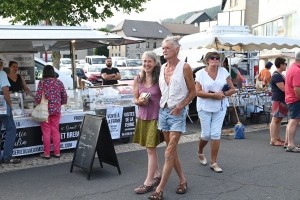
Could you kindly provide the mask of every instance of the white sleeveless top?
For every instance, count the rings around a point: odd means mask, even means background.
[[[226,78],[230,76],[226,69],[222,67],[218,67],[218,71],[217,76],[215,80],[212,79],[205,70],[205,68],[202,69],[197,72],[195,81],[200,83],[202,87],[202,91],[207,92],[211,91],[216,92],[222,91],[223,88],[225,84],[227,84]],[[205,98],[197,97],[197,111],[204,110],[202,111],[211,112],[217,112],[221,110],[221,105],[225,110],[228,105],[229,107],[229,105],[227,97],[222,100],[217,100],[210,98]],[[220,102],[223,101],[222,103]]]
[[[180,60],[175,69],[171,78],[169,85],[165,82],[164,71],[165,67],[167,63],[163,64],[161,68],[161,72],[159,78],[159,84],[162,96],[160,102],[160,107],[164,109],[166,102],[169,108],[174,108],[178,104],[184,100],[188,94],[188,90],[186,82],[184,77],[183,68],[185,62],[184,62]]]

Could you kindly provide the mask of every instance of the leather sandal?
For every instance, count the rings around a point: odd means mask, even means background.
[[[183,183],[180,183],[177,188],[176,191],[177,194],[185,194],[187,191],[187,182]]]
[[[162,177],[154,177],[153,180],[154,180],[152,184],[154,187],[158,186],[160,184],[161,178]]]
[[[138,194],[144,194],[149,192],[152,191],[154,186],[152,185],[148,186],[146,185],[143,185],[139,186],[139,187],[135,189],[135,192]]]
[[[200,163],[205,166],[206,164],[207,166],[207,160],[204,156],[204,154],[199,154],[197,151],[197,154],[199,158]],[[200,156],[203,156],[204,158],[202,161],[200,158]]]
[[[300,148],[299,148],[296,146],[287,146],[286,151],[287,152],[289,152],[300,153]]]
[[[149,197],[148,198],[148,199],[153,200],[163,200],[163,191],[157,192],[156,191]]]

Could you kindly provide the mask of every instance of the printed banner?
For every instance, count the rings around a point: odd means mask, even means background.
[[[30,119],[31,118],[14,118],[17,129],[16,137],[13,152],[13,156],[19,156],[38,153],[43,152],[43,144],[42,133],[40,123]],[[81,122],[83,115],[87,113],[91,114],[95,112],[91,111],[90,112],[72,113],[62,114],[59,126],[60,134],[61,132],[61,143],[60,148],[65,149],[76,148],[77,140],[79,135]],[[6,131],[3,125],[0,135],[0,150],[3,150],[5,139]],[[73,119],[78,119],[78,121]]]
[[[98,115],[102,115],[106,116],[107,121],[110,131],[112,138],[113,139],[117,139],[130,136],[134,134],[134,131],[136,123],[136,111],[135,106],[131,106],[129,107],[120,107],[110,108],[98,110],[96,111]]]
[[[122,121],[125,122],[121,124],[120,138],[121,137],[125,137],[129,136],[134,135],[134,133],[136,122],[135,107],[124,107],[123,110]]]
[[[4,63],[3,70],[7,72],[8,74],[9,70],[8,66],[10,61],[14,61],[18,63],[18,74],[19,74],[24,77],[26,84],[29,85],[28,87],[32,84],[34,87],[35,83],[35,63],[33,54],[26,53],[18,54],[20,53],[17,53],[13,54],[3,54],[4,60],[5,60]]]
[[[120,138],[120,134],[122,119],[123,107],[118,107],[114,108],[108,108],[106,112],[106,117],[109,128],[112,138],[113,139],[115,139]]]

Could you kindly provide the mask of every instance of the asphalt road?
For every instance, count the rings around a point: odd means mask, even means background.
[[[285,152],[282,147],[269,146],[269,130],[262,130],[246,134],[246,139],[240,140],[230,139],[222,139],[218,160],[219,166],[223,168],[223,173],[216,173],[207,166],[201,166],[196,155],[198,142],[191,142],[179,144],[178,148],[183,170],[188,182],[188,192],[182,196],[175,193],[179,180],[174,170],[164,191],[164,199],[211,199],[216,199],[220,200],[235,199],[243,200],[254,199],[279,199],[300,199],[300,194],[298,186],[300,176],[298,171],[299,159],[300,154]],[[0,199],[7,200],[13,199],[24,200],[29,200],[72,199],[76,200],[111,199],[123,199],[127,200],[136,199],[147,199],[150,194],[140,195],[135,194],[134,190],[137,186],[142,184],[145,178],[147,170],[147,157],[145,149],[131,152],[117,154],[122,174],[118,174],[117,168],[110,165],[104,164],[104,168],[99,168],[99,161],[95,159],[94,166],[94,170],[91,175],[91,180],[87,180],[87,172],[74,166],[73,173],[70,173],[71,162],[66,163],[20,170],[0,174]],[[165,147],[158,147],[159,162],[161,167],[163,166]],[[210,149],[208,145],[204,152],[209,162],[210,160]],[[188,129],[197,131],[198,124],[188,124]],[[299,130],[296,136],[296,143],[300,144]],[[284,138],[285,127],[281,127],[281,134]]]

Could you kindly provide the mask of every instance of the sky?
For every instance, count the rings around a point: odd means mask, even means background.
[[[106,27],[107,24],[111,24],[116,25],[123,21],[125,19],[139,20],[150,21],[157,21],[162,20],[168,18],[175,18],[180,15],[189,12],[198,10],[202,10],[208,8],[221,5],[222,0],[152,0],[142,5],[146,9],[144,12],[138,13],[133,12],[129,15],[125,14],[121,12],[115,12],[113,17],[106,19],[104,23],[100,20],[94,22],[91,20],[81,25],[91,26],[97,28]],[[0,25],[7,25],[9,24],[7,19],[0,19]]]

